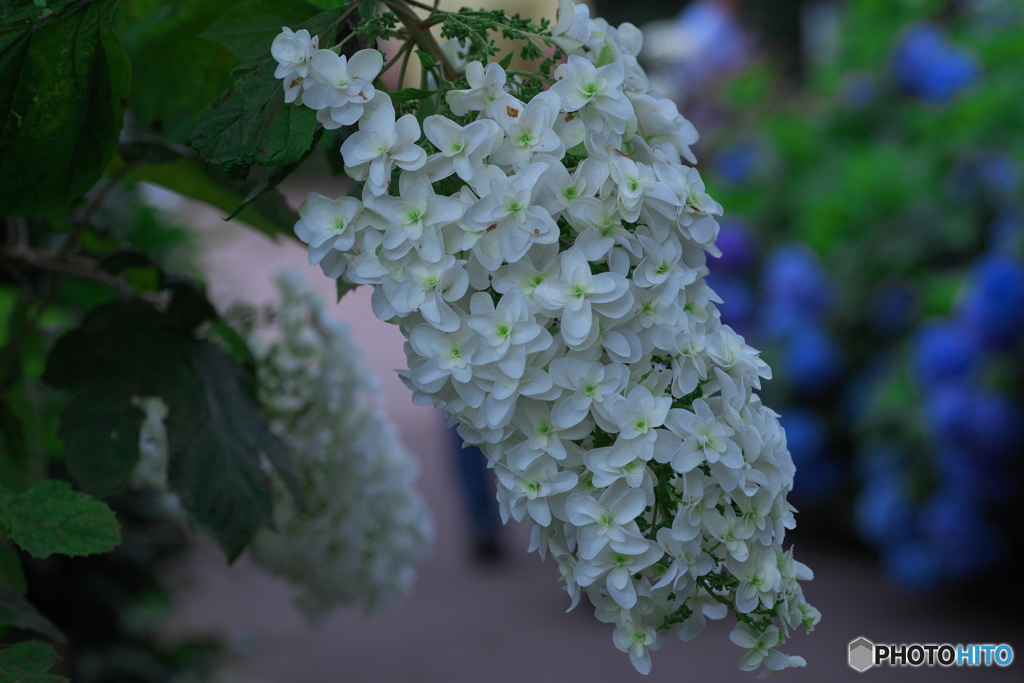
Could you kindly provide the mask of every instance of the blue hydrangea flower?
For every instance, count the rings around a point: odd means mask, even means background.
[[[980,350],[975,336],[963,324],[953,320],[944,320],[931,323],[923,327],[914,338],[912,348],[912,360],[915,376],[922,386],[931,387],[946,383],[965,383],[975,374],[980,357]]]
[[[805,395],[818,395],[834,386],[841,377],[844,366],[844,359],[840,348],[828,334],[818,326],[809,326],[791,337],[784,354],[784,361],[788,378],[796,390]]]
[[[925,101],[936,104],[946,104],[980,77],[980,67],[974,55],[963,48],[950,44],[945,34],[936,26],[929,24],[919,24],[908,29],[897,46],[892,61],[892,73],[897,83],[907,91]]]
[[[963,308],[966,319],[977,328],[980,342],[990,349],[1011,350],[1024,338],[1024,266],[1015,259],[1004,254],[991,254],[977,261],[972,273],[972,284]]]

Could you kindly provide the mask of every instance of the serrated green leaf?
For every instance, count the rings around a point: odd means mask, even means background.
[[[315,150],[318,142],[324,133],[324,128],[318,128],[309,148],[298,161],[285,165],[273,167],[264,174],[245,198],[224,220],[230,220],[237,216],[249,206],[254,205],[258,207],[263,206],[265,211],[269,199],[280,194],[272,191],[285,179],[299,168]],[[275,215],[281,216],[290,228],[298,220],[298,216],[286,204],[286,213],[275,212]],[[294,237],[294,231],[289,229],[288,234]]]
[[[237,59],[224,47],[199,36],[239,0],[177,0],[155,10],[132,26],[123,36],[126,50],[131,57],[134,70],[131,99],[131,108],[138,123],[158,131],[163,137],[183,143],[194,125],[196,112],[231,83],[231,70],[238,65]]]
[[[56,553],[72,556],[90,555],[110,551],[121,542],[120,527],[112,510],[103,502],[74,489],[66,482],[50,479],[42,481],[21,494],[5,494],[0,502],[0,521],[6,529],[8,538],[34,557],[42,559]]]
[[[236,81],[232,89],[224,93],[200,113],[190,143],[210,170],[235,179],[244,180],[254,164],[271,165],[291,163],[298,160],[311,146],[317,127],[316,112],[308,108],[285,103],[280,81],[273,77],[274,65],[269,59]]]
[[[45,673],[55,665],[59,658],[51,646],[39,641],[29,641],[0,648],[0,683],[64,683],[68,681],[66,677]]]
[[[160,396],[168,406],[169,482],[194,522],[209,531],[231,560],[240,555],[258,529],[270,522],[271,499],[269,482],[260,465],[260,451],[266,454],[301,501],[298,475],[287,454],[270,432],[257,406],[253,373],[211,343],[194,338],[192,328],[213,313],[189,298],[201,295],[188,292],[186,283],[169,284],[174,298],[164,313],[140,301],[115,302],[91,311],[79,327],[58,340],[51,353],[44,378],[51,385],[76,392],[72,406],[90,396],[97,413],[128,412],[135,396]],[[85,450],[77,438],[88,434],[90,418],[68,409],[62,420],[70,467],[83,486],[102,483],[87,460],[108,457],[103,452]],[[135,424],[135,459],[141,414],[129,420]]]
[[[168,415],[167,425],[172,457],[169,470],[169,481],[196,522],[208,529],[232,562],[245,549],[259,527],[268,524],[272,507],[267,478],[260,468],[257,454],[261,449],[281,472],[292,480],[293,492],[298,490],[297,476],[287,454],[272,435],[255,407],[250,380],[239,365],[212,344],[196,343],[189,349],[188,360],[199,383],[189,391],[197,403],[179,406]]]
[[[295,27],[319,13],[321,9],[302,0],[252,0],[235,6],[202,34],[204,38],[214,41],[228,48],[242,63],[251,64],[269,58],[272,41],[280,33],[282,27]]]
[[[245,179],[253,165],[283,165],[299,161],[312,145],[317,128],[316,113],[309,108],[285,103],[281,82],[273,76],[277,63],[272,59],[267,59],[235,80],[234,85],[215,99],[200,113],[189,143],[211,170],[233,179]],[[342,6],[316,15],[296,28],[306,28],[313,36],[325,33],[345,10]]]
[[[0,167],[0,204],[8,215],[43,215],[67,210],[73,200],[85,193],[100,177],[112,157],[123,122],[131,78],[131,64],[119,40],[107,24],[116,0],[60,4],[58,10],[35,22],[6,26],[0,44]]]

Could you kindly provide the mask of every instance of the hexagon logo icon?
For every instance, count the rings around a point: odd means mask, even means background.
[[[849,643],[849,666],[859,672],[863,672],[874,665],[874,644],[863,637],[859,638]]]

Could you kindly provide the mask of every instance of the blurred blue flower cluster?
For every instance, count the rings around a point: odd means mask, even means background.
[[[727,210],[708,282],[725,301],[719,307],[724,321],[760,349],[775,372],[764,399],[780,413],[797,471],[791,500],[836,538],[857,537],[877,550],[886,577],[906,590],[948,590],[998,570],[1010,549],[1024,542],[1024,527],[1014,523],[1024,512],[1024,315],[1024,136],[1019,118],[1024,95],[1024,5],[1018,2],[953,3],[847,0],[835,16],[833,56],[807,63],[802,83],[782,77],[770,60],[755,61],[704,98],[703,109],[714,112],[721,126],[705,125],[702,154],[710,161],[706,182]]]
[[[895,80],[903,89],[925,101],[944,105],[977,80],[980,74],[980,67],[976,57],[969,51],[952,44],[940,28],[930,23],[921,23],[908,28],[897,45],[892,60],[892,73]]]
[[[1007,369],[1019,364],[1024,332],[1024,264],[1004,251],[986,252],[975,261],[966,284],[966,293],[951,316],[923,324],[910,339],[911,371],[922,405],[925,445],[931,456],[926,465],[931,482],[926,492],[915,491],[920,469],[906,454],[869,452],[863,458],[864,483],[855,505],[857,527],[863,537],[879,549],[889,576],[908,589],[924,590],[978,573],[999,559],[1008,546],[995,523],[1013,502],[1018,490],[1020,441],[1024,434],[1024,408],[1011,390],[999,388]]]

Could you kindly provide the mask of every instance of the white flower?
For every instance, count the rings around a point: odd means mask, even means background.
[[[481,111],[488,115],[492,114],[494,104],[508,94],[505,92],[506,76],[505,72],[500,65],[493,63],[489,64],[485,67],[478,61],[473,61],[466,66],[465,75],[470,86],[469,90],[453,90],[447,93],[447,101],[453,113],[459,116],[464,115],[471,111]]]
[[[532,320],[524,294],[515,289],[502,296],[496,307],[488,295],[481,293],[473,294],[470,305],[472,314],[466,323],[482,336],[473,357],[474,364],[495,363],[504,374],[513,379],[521,378],[526,371],[526,354],[547,349],[552,340],[550,333]]]
[[[583,46],[590,41],[591,23],[589,15],[589,7],[585,4],[577,5],[571,0],[559,0],[559,4],[556,14],[556,24],[551,28],[551,33],[556,44],[565,52],[569,54],[579,54]]]
[[[301,92],[303,81],[308,74],[308,63],[313,53],[318,48],[318,36],[311,37],[308,31],[304,28],[294,33],[289,27],[282,27],[282,33],[275,37],[271,49],[271,54],[278,63],[275,73],[275,78],[282,79],[285,95],[285,103],[293,103]]]
[[[449,376],[456,382],[467,383],[471,381],[473,368],[470,359],[479,338],[467,325],[462,325],[456,330],[449,332],[443,332],[430,324],[422,324],[415,327],[410,337],[410,342],[416,353],[423,357],[423,364],[415,370],[414,374],[417,384],[426,387],[439,382],[434,389],[424,389],[430,391],[438,392]]]
[[[268,346],[255,337],[248,340],[256,352],[262,399],[273,411],[271,424],[298,467],[306,504],[301,509],[274,472],[274,530],[262,530],[248,549],[256,565],[299,586],[297,603],[311,619],[321,618],[337,605],[359,605],[374,612],[396,603],[410,590],[418,562],[425,556],[433,535],[430,515],[412,485],[416,466],[374,404],[376,385],[359,361],[346,327],[328,318],[322,306],[296,274],[278,278],[285,298],[278,315],[281,340]]]
[[[625,365],[617,364],[605,365],[599,362],[567,357],[553,359],[549,367],[549,372],[554,383],[573,392],[564,396],[555,403],[552,413],[552,421],[560,427],[567,428],[578,424],[584,420],[595,402],[599,404],[608,396],[614,395],[624,389],[628,380],[628,370]]]
[[[678,112],[676,104],[669,98],[655,98],[647,94],[635,93],[628,93],[638,119],[639,127],[638,133],[648,145],[665,153],[669,151],[674,152],[675,162],[684,160],[694,165],[697,161],[690,147],[698,141],[699,136],[694,126]]]
[[[618,625],[613,633],[613,640],[619,651],[628,652],[631,662],[638,672],[645,675],[651,671],[652,665],[649,649],[654,649],[660,645],[656,630],[651,626],[646,626],[641,623],[636,625],[632,620],[627,620]]]
[[[548,213],[535,204],[541,177],[548,167],[542,163],[534,163],[520,169],[516,175],[509,177],[501,175],[491,178],[488,187],[489,192],[467,211],[464,220],[468,227],[485,233],[481,241],[494,241],[501,258],[510,263],[521,260],[532,244],[548,244],[558,240],[558,226]],[[492,263],[497,267],[501,260]]]
[[[460,328],[460,312],[453,309],[451,303],[460,300],[468,289],[468,277],[464,269],[464,261],[457,260],[451,255],[445,255],[435,263],[418,259],[409,264],[405,270],[405,276],[390,293],[389,301],[399,316],[404,316],[418,310],[424,319],[443,332],[454,332]]]
[[[774,606],[776,597],[781,587],[782,578],[777,565],[775,550],[761,545],[754,545],[753,550],[744,562],[738,562],[729,557],[727,564],[733,575],[741,581],[735,591],[735,602],[737,609],[744,613],[749,613],[761,605],[770,610]]]
[[[701,462],[716,463],[721,462],[724,467],[737,468],[742,467],[743,459],[739,447],[730,437],[735,433],[733,429],[718,419],[704,399],[696,399],[692,405],[692,411],[684,409],[671,409],[665,425],[683,439],[681,450],[672,459],[673,468],[682,473],[687,472]]]
[[[600,407],[604,417],[617,427],[618,437],[613,448],[622,452],[627,459],[639,458],[649,461],[657,451],[666,451],[666,459],[679,448],[679,440],[674,438],[668,431],[655,429],[663,425],[669,412],[672,401],[670,397],[655,397],[648,388],[642,385],[637,385],[624,397],[618,394],[608,397]]]
[[[495,103],[494,116],[506,134],[501,143],[491,155],[490,162],[502,165],[508,165],[517,170],[523,168],[533,160],[536,154],[544,154],[556,160],[564,157],[565,147],[560,136],[554,131],[554,125],[560,111],[560,100],[555,94],[546,91],[537,95],[526,105],[509,96]]]
[[[769,626],[760,636],[748,625],[744,623],[739,623],[730,634],[730,640],[739,646],[750,650],[740,659],[740,669],[748,672],[757,668],[763,663],[768,671],[774,672],[793,667],[803,667],[806,663],[803,658],[783,655],[780,651],[773,649],[780,641],[779,628],[773,624]]]
[[[314,50],[308,61],[309,75],[303,82],[302,104],[318,111],[317,119],[328,130],[355,123],[363,114],[363,107],[376,96],[373,84],[383,65],[383,56],[379,51],[371,49],[360,50],[349,59],[330,50]]]
[[[599,191],[607,178],[609,173],[607,165],[595,159],[585,158],[571,175],[560,162],[545,159],[549,167],[542,190],[541,201],[545,208],[554,216],[558,215],[573,206],[578,199],[592,197]]]
[[[569,208],[569,216],[573,225],[579,232],[574,244],[589,261],[599,261],[605,258],[615,246],[620,246],[635,255],[639,255],[637,240],[633,234],[624,227],[621,215],[615,210],[615,200],[610,197],[604,201],[589,197],[584,197],[574,201]]]
[[[400,197],[382,196],[375,201],[373,206],[388,222],[384,235],[383,246],[386,258],[395,259],[402,257],[412,249],[421,260],[437,263],[445,255],[440,234],[440,228],[460,220],[465,210],[465,205],[457,199],[435,194],[430,184],[412,174],[403,174],[400,183]]]
[[[707,286],[708,255],[716,256],[720,208],[691,164],[697,133],[672,102],[651,89],[636,58],[644,39],[636,26],[589,19],[587,7],[560,0],[557,24],[539,40],[561,46],[569,55],[551,88],[525,100],[525,79],[508,80],[500,64],[466,64],[467,89],[452,91],[431,73],[427,85],[446,94],[453,117],[434,114],[424,119],[423,132],[436,151],[429,159],[418,145],[421,130],[411,114],[398,119],[388,94],[352,84],[367,71],[314,52],[298,82],[326,125],[334,127],[339,116],[360,126],[341,148],[349,176],[366,181],[361,200],[331,201],[312,194],[296,229],[325,273],[374,286],[370,302],[376,317],[396,323],[406,337],[407,369],[398,372],[417,402],[445,409],[466,441],[480,445],[498,476],[498,500],[503,517],[534,521],[530,549],[555,557],[574,607],[585,591],[599,620],[614,625],[614,642],[642,673],[651,670],[650,653],[671,633],[687,641],[701,633],[707,620],[770,608],[755,630],[733,634],[751,646],[742,667],[766,666],[765,674],[804,663],[773,649],[798,625],[811,629],[820,615],[804,601],[800,583],[812,574],[780,547],[786,530],[794,527],[794,509],[786,500],[795,470],[777,415],[760,403],[760,381],[772,374],[757,352],[720,320],[718,296]],[[302,70],[304,41],[287,35],[279,41],[282,73]],[[734,580],[711,595],[702,580],[718,572]],[[463,59],[467,44],[451,40],[444,49],[454,64]]]
[[[342,257],[343,253],[352,248],[360,231],[368,226],[362,203],[357,199],[350,197],[344,197],[334,200],[314,192],[309,195],[302,210],[302,216],[295,226],[296,235],[308,246],[309,265],[320,264],[328,277],[337,278],[344,273],[347,263]]]
[[[546,309],[560,314],[560,330],[567,345],[571,348],[583,347],[596,323],[594,315],[595,311],[614,318],[623,315],[632,305],[632,299],[626,279],[617,273],[607,272],[594,275],[583,251],[574,246],[561,253],[561,272],[559,278],[545,281],[535,289],[535,298]]]
[[[341,146],[341,153],[345,162],[346,173],[357,180],[367,180],[366,188],[373,195],[386,194],[391,182],[391,174],[395,167],[414,172],[423,167],[427,158],[424,150],[416,144],[420,137],[420,127],[414,115],[408,114],[396,119],[395,109],[389,98],[381,97],[382,102],[376,103],[371,115],[360,120],[359,131],[348,137]]]
[[[542,456],[522,470],[499,464],[495,468],[495,472],[504,488],[498,493],[505,498],[512,517],[521,522],[527,514],[538,524],[545,527],[551,524],[552,518],[548,498],[570,490],[577,484],[577,474],[567,471],[560,471],[553,458]]]
[[[597,68],[587,59],[571,54],[566,63],[559,66],[555,72],[556,83],[549,90],[561,98],[563,111],[578,112],[587,128],[597,133],[603,132],[606,127],[620,136],[625,132],[627,124],[634,116],[632,105],[621,89],[625,73],[622,65],[614,63]]]
[[[642,513],[647,504],[647,498],[642,490],[635,488],[624,488],[620,486],[611,486],[605,490],[597,500],[589,494],[577,492],[570,495],[566,503],[566,514],[569,522],[573,523],[579,531],[579,553],[581,558],[592,559],[609,544],[614,551],[629,554],[640,554],[649,548],[649,541],[643,538],[634,520]]]
[[[445,117],[433,115],[424,119],[423,130],[429,141],[438,149],[438,153],[429,158],[427,168],[431,174],[443,178],[455,173],[464,181],[470,182],[479,168],[483,166],[483,161],[501,141],[503,134],[500,127],[495,121],[488,119],[480,119],[462,127]]]
[[[699,535],[687,540],[681,540],[676,532],[675,528],[660,528],[657,534],[658,542],[665,553],[672,557],[673,561],[654,588],[670,586],[673,591],[686,596],[693,590],[697,578],[705,575],[714,569],[715,562],[702,546],[702,540]],[[680,520],[682,516],[677,516],[676,521]]]
[[[635,575],[655,563],[663,554],[661,548],[653,541],[643,540],[644,549],[638,553],[628,553],[615,550],[613,546],[604,547],[594,558],[586,558],[581,553],[581,560],[576,566],[575,577],[578,584],[587,587],[602,579],[609,596],[623,609],[631,609],[637,604],[638,596]]]

